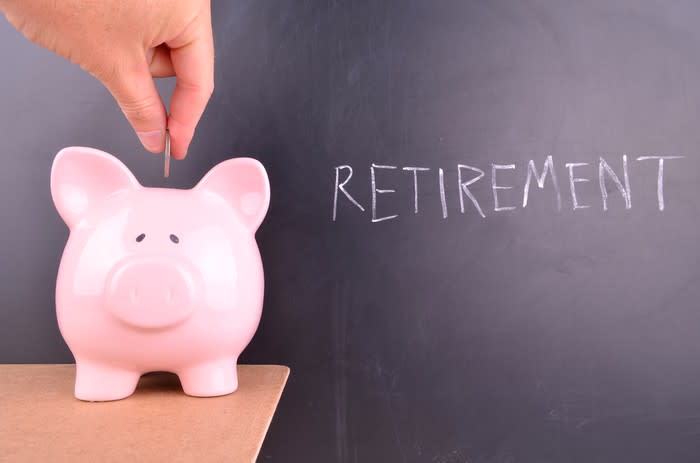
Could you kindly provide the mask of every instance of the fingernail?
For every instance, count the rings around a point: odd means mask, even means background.
[[[156,131],[137,132],[137,135],[141,142],[147,150],[154,151],[161,151],[164,140],[164,135],[162,130],[154,130]]]

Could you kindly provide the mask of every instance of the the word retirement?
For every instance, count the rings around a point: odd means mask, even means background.
[[[431,169],[424,167],[407,166],[399,168],[399,166],[371,164],[370,168],[371,206],[371,221],[375,223],[396,219],[398,214],[379,214],[377,204],[379,196],[397,192],[393,189],[380,188],[377,184],[377,175],[379,171],[403,171],[413,195],[413,211],[417,214],[419,210],[419,175],[428,175]],[[597,173],[603,211],[608,210],[609,194],[619,192],[627,209],[632,208],[632,190],[630,184],[630,169],[627,155],[622,155],[620,176],[604,158],[600,157],[597,163]],[[553,156],[546,157],[539,172],[534,160],[528,160],[522,198],[522,207],[527,208],[530,189],[534,182],[538,188],[544,189],[549,177],[553,192],[556,198],[557,209],[561,211],[563,200]],[[458,164],[456,170],[459,195],[459,209],[464,214],[470,206],[482,217],[486,217],[485,209],[472,192],[472,187],[486,176],[485,171],[477,167],[462,164]],[[337,221],[339,201],[346,200],[365,213],[366,209],[352,194],[351,182],[353,175],[353,168],[349,165],[341,165],[334,168],[335,178],[332,220]],[[589,208],[590,204],[582,204],[577,194],[576,184],[592,180],[584,176],[585,169],[590,163],[581,162],[565,163],[568,176],[569,201],[573,210]],[[499,172],[516,169],[516,164],[491,164],[491,188],[493,200],[493,212],[513,211],[517,206],[503,204],[503,200],[499,198],[499,191],[515,189],[513,185],[507,185],[497,177]],[[664,170],[666,161],[680,159],[684,156],[641,156],[634,158],[635,162],[656,161],[658,172],[656,184],[659,211],[663,211],[665,207],[664,190]],[[437,177],[443,218],[448,218],[448,206],[445,185],[445,173],[443,168],[437,168]]]

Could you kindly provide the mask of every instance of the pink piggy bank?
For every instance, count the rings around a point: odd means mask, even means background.
[[[178,375],[185,393],[192,396],[219,396],[237,390],[236,360],[256,332],[262,311],[264,280],[261,259],[254,236],[267,211],[269,203],[269,184],[265,168],[253,158],[234,158],[218,164],[191,190],[142,187],[125,165],[109,154],[91,148],[73,147],[58,152],[51,171],[51,193],[58,212],[71,231],[59,267],[56,290],[57,317],[60,331],[76,360],[75,397],[89,401],[117,400],[132,394],[141,375],[153,371],[169,371]]]

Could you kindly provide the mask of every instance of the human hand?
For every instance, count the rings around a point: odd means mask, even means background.
[[[184,159],[197,125],[214,89],[214,48],[211,23],[210,0],[0,0],[0,9],[11,23],[30,40],[75,63],[101,81],[114,97],[146,149],[154,153],[162,152],[164,148],[164,131],[166,127],[170,130],[172,155],[177,159]],[[176,86],[172,97],[169,117],[152,78],[176,76]]]

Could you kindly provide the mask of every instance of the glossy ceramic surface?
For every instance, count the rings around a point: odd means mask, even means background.
[[[76,360],[77,368],[75,394],[78,399],[94,401],[121,399],[132,394],[141,374],[152,371],[170,371],[178,374],[185,393],[195,396],[213,396],[231,393],[237,388],[236,360],[256,331],[261,315],[264,281],[262,264],[254,235],[269,206],[269,183],[264,167],[253,158],[228,159],[215,167],[191,190],[148,188],[141,186],[126,166],[109,154],[91,148],[75,147],[62,150],[55,158],[51,174],[51,191],[57,210],[71,230],[59,268],[56,291],[57,318],[61,332]]]

